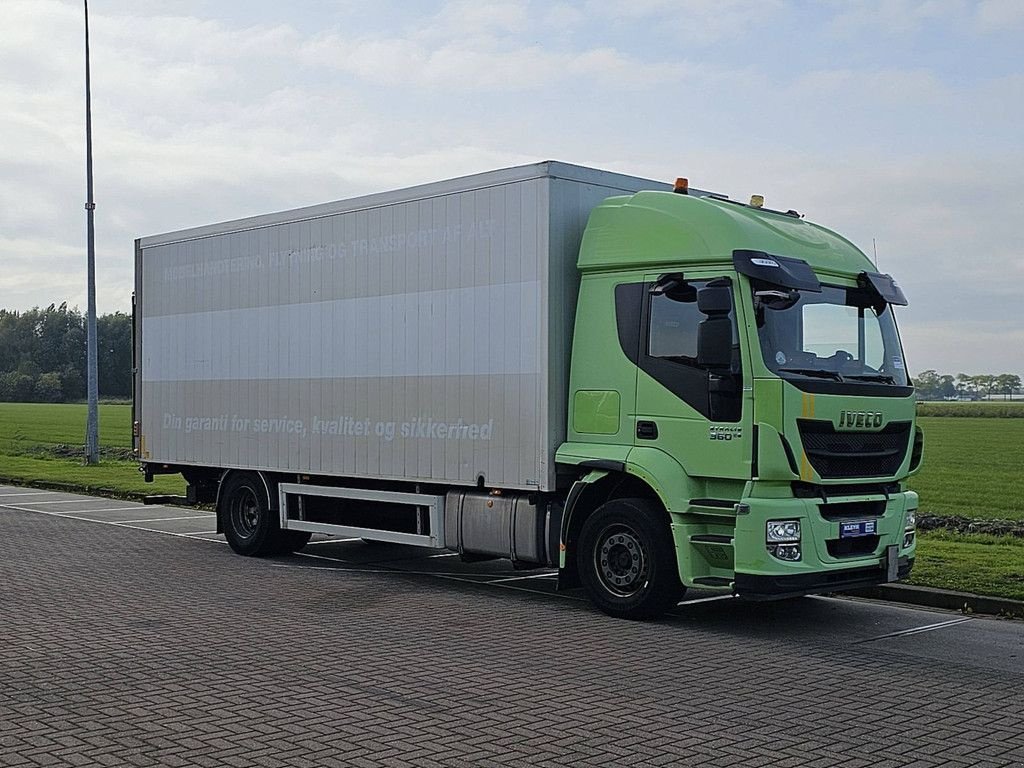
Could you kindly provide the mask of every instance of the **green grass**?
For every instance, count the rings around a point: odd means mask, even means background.
[[[1024,600],[1024,538],[966,535],[936,531],[919,535],[917,555],[909,583],[1020,600]]]
[[[1002,401],[950,402],[929,401],[917,403],[917,416],[938,417],[973,418],[1024,418],[1024,401]]]
[[[184,494],[185,483],[179,475],[157,477],[154,483],[146,484],[136,462],[130,458],[131,438],[131,406],[108,404],[99,406],[101,463],[92,467],[85,465],[80,455],[84,442],[87,407],[83,404],[0,403],[0,480],[24,483],[58,483],[71,484],[87,491],[110,491],[125,495]]]
[[[1024,475],[1024,420],[1015,419],[959,418],[955,419],[926,417],[919,420],[925,436],[924,462],[921,471],[909,481],[910,487],[921,495],[920,508],[922,512],[943,515],[957,515],[974,518],[1024,520],[1024,496],[1021,492]]]

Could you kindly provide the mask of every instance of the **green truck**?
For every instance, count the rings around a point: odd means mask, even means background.
[[[559,588],[584,587],[598,608],[615,617],[654,618],[676,604],[688,587],[718,589],[756,600],[839,591],[905,578],[914,564],[917,496],[905,483],[921,464],[923,442],[893,311],[907,302],[900,287],[845,238],[798,215],[695,190],[552,161],[306,209],[142,239],[136,243],[136,450],[146,475],[181,471],[195,500],[216,502],[219,528],[240,555],[263,555],[301,548],[315,532],[455,550],[467,560],[508,557],[520,568],[557,567]]]

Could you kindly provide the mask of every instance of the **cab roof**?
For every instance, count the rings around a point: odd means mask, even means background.
[[[583,238],[578,264],[580,271],[649,267],[728,264],[731,269],[733,250],[752,250],[804,260],[817,272],[850,277],[874,268],[867,256],[848,240],[830,230],[792,215],[752,207],[711,196],[688,195],[656,191],[643,191],[630,195],[609,198],[593,210]]]

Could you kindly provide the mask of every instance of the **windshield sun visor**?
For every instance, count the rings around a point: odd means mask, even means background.
[[[866,272],[862,272],[859,276],[858,282],[865,287],[869,286],[886,302],[891,305],[906,306],[908,301],[900,287],[889,274]]]
[[[811,267],[802,259],[772,255],[760,251],[746,250],[733,250],[734,266],[738,272],[752,278],[777,286],[803,291],[821,292],[821,284]]]

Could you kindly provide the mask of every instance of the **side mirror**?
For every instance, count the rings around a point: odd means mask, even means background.
[[[706,319],[699,323],[697,331],[697,365],[710,369],[718,369],[729,368],[732,363],[732,338],[733,324],[729,317],[732,307],[732,294],[729,286],[708,286],[698,291],[697,300],[698,310],[703,314],[708,315]]]
[[[703,314],[710,316],[729,314],[732,310],[732,292],[728,286],[718,285],[709,285],[697,291],[697,308]]]

